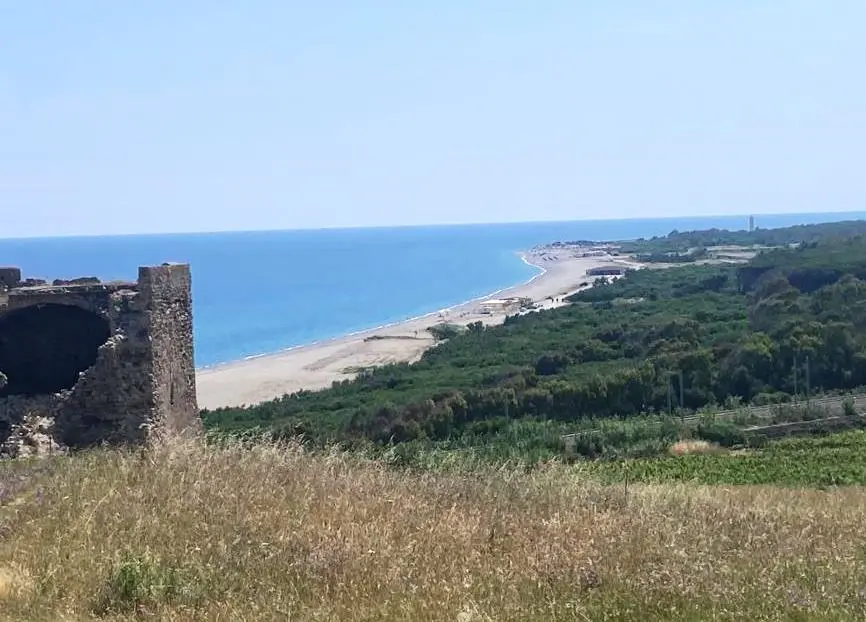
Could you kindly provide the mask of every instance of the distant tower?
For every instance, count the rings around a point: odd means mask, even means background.
[[[754,231],[754,216],[750,216],[749,221],[749,231],[750,233]]]

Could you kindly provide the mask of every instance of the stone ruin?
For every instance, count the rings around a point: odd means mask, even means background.
[[[137,282],[103,282],[91,277],[66,281],[22,280],[19,268],[0,268],[0,456],[20,456],[102,444],[136,444],[145,441],[150,431],[158,427],[171,431],[181,431],[200,427],[195,385],[190,270],[184,263],[139,268]]]

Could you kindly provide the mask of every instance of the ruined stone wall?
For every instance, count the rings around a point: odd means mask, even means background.
[[[151,357],[154,407],[162,423],[168,430],[176,432],[190,427],[190,412],[198,412],[195,381],[191,287],[191,275],[188,265],[164,265],[159,267],[141,268],[139,274],[139,291],[148,314],[147,321]]]
[[[54,440],[67,447],[82,447],[98,443],[141,443],[155,424],[176,430],[199,427],[194,374],[190,269],[185,264],[140,268],[138,283],[100,283],[90,278],[49,285],[11,288],[0,302],[0,370],[9,378],[6,388],[0,388],[0,454],[4,444],[29,419],[51,420]]]

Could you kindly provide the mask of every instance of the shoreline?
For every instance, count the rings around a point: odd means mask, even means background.
[[[388,322],[384,324],[340,334],[333,336],[279,349],[271,352],[249,355],[239,359],[202,366],[195,369],[196,374],[239,365],[249,361],[253,361],[281,356],[302,349],[327,345],[335,341],[363,336],[369,333],[394,328],[404,324],[420,321],[441,313],[451,311],[472,304],[477,304],[514,289],[530,285],[538,279],[543,277],[548,271],[543,267],[532,263],[526,258],[527,253],[522,251],[517,253],[523,262],[540,271],[527,280],[517,284],[508,286],[489,293],[423,314]]]
[[[537,310],[554,308],[565,305],[563,298],[592,285],[587,272],[591,268],[614,263],[625,266],[634,264],[606,255],[586,257],[577,253],[581,249],[545,246],[518,253],[523,262],[538,270],[530,279],[426,314],[271,352],[195,369],[199,407],[208,409],[247,405],[271,400],[299,390],[316,390],[330,387],[333,382],[352,379],[363,369],[392,363],[417,361],[435,342],[428,329],[438,324],[447,323],[464,326],[479,321],[488,326],[502,323],[506,316],[518,313],[517,303],[507,304],[508,300],[529,299]]]

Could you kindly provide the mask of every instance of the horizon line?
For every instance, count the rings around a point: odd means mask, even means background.
[[[161,232],[109,233],[77,233],[41,236],[37,235],[29,235],[6,237],[0,237],[0,242],[11,241],[62,239],[77,238],[136,237],[238,234],[334,231],[403,229],[494,226],[546,224],[570,224],[584,222],[639,221],[663,221],[667,220],[733,218],[797,216],[802,215],[818,215],[835,216],[851,214],[861,214],[866,216],[866,209],[828,212],[801,211],[783,212],[746,212],[734,214],[718,214],[636,217],[625,216],[600,218],[596,217],[570,219],[566,220],[554,219],[507,221],[483,222],[454,222],[419,224],[375,225],[335,225],[331,226],[258,229],[227,229]]]

